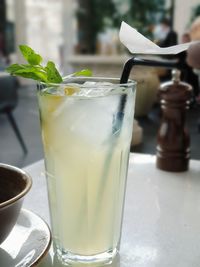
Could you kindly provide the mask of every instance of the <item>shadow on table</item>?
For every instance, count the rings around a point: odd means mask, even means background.
[[[47,254],[47,255],[44,259],[38,266],[39,267],[64,267],[67,265],[62,264],[56,255],[55,254],[52,258],[51,254],[52,250],[51,252]],[[92,265],[84,264],[73,264],[73,267],[82,267],[86,266],[97,267],[104,267],[102,266],[111,267],[120,267],[120,255],[118,254],[114,259],[112,263],[110,264],[103,265],[96,263],[98,264],[90,264]]]

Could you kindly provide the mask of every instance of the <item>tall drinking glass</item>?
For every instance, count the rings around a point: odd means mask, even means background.
[[[38,88],[38,94],[43,142],[44,148],[50,210],[52,228],[56,253],[65,263],[72,264],[76,262],[88,263],[99,262],[110,262],[119,250],[126,180],[134,112],[135,82],[130,81],[126,84],[119,84],[119,79],[93,78],[73,78],[66,80],[63,84],[48,86],[40,84]]]

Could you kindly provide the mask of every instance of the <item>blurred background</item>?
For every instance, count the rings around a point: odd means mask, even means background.
[[[104,1],[98,0],[0,0],[0,7],[0,138],[0,161],[22,167],[41,159],[43,155],[39,125],[39,120],[36,93],[36,85],[28,80],[19,79],[11,80],[3,71],[8,64],[22,61],[18,48],[18,44],[26,44],[42,55],[45,61],[49,59],[54,61],[63,74],[70,73],[76,70],[87,68],[93,69],[93,75],[119,77],[121,73],[124,62],[130,55],[125,47],[119,42],[118,33],[122,19],[162,47],[192,40],[200,40],[200,21],[192,33],[193,23],[200,17],[200,7],[199,0],[153,0],[149,1],[141,0],[108,0]],[[137,152],[155,154],[156,144],[156,136],[160,120],[160,109],[157,94],[160,83],[171,78],[165,70],[159,69],[137,67],[131,77],[138,81],[138,93],[136,105],[135,138],[132,144],[132,150]],[[198,147],[200,136],[198,125],[200,114],[199,88],[197,75],[186,82],[193,83],[195,79],[194,90],[191,100],[192,104],[188,112],[188,123],[191,136],[192,158],[200,160],[200,151]],[[163,27],[163,22],[167,22],[169,28],[174,34],[171,43],[165,43],[166,33]],[[10,92],[11,104],[9,111],[5,107],[5,91]]]

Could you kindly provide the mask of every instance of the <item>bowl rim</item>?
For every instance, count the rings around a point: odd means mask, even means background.
[[[25,181],[26,183],[25,188],[19,193],[15,196],[1,203],[0,204],[0,209],[15,203],[16,202],[20,199],[24,197],[28,192],[31,189],[32,185],[32,179],[30,175],[26,172],[23,170],[19,168],[8,164],[0,163],[0,168],[4,168],[8,170],[9,171],[18,173]]]

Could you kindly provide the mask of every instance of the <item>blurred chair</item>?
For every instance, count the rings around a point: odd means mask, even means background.
[[[24,153],[26,155],[28,151],[26,146],[19,129],[17,125],[14,117],[12,113],[12,111],[16,108],[17,104],[18,97],[17,92],[18,87],[18,83],[17,79],[4,72],[0,72],[0,113],[4,113],[7,117],[12,127],[21,146]]]

